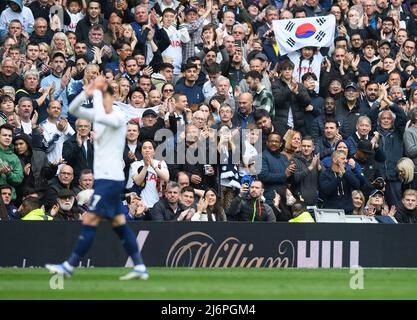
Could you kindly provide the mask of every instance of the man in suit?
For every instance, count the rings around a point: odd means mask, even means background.
[[[81,171],[85,169],[93,169],[93,140],[91,128],[91,123],[87,120],[82,119],[78,119],[75,124],[76,126],[76,133],[71,138],[64,142],[62,155],[64,159],[70,166],[74,168],[74,181],[78,181]]]

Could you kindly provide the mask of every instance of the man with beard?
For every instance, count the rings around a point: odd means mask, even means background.
[[[408,64],[414,64],[416,60],[416,54],[415,56],[416,49],[416,45],[415,41],[411,39],[407,39],[404,43],[402,47],[402,51],[400,51],[401,57],[400,63],[402,68],[404,69]]]
[[[352,32],[350,37],[351,51],[354,55],[362,54],[362,48],[363,42],[362,33],[358,30],[356,30]]]
[[[230,220],[258,222],[260,221],[265,222],[276,222],[276,218],[274,213],[272,209],[263,199],[263,195],[265,190],[263,183],[259,180],[255,180],[249,185],[242,185],[239,196],[235,198],[232,202],[230,207],[227,213],[228,221],[230,216],[231,218]]]
[[[67,118],[68,116],[68,100],[66,92],[66,88],[70,81],[71,77],[70,72],[70,68],[64,73],[66,66],[66,59],[64,53],[57,51],[52,56],[51,62],[51,67],[52,73],[41,81],[41,87],[47,87],[54,82],[55,84],[55,90],[52,96],[54,100],[60,100],[62,103],[62,112],[61,116]]]
[[[80,216],[78,208],[75,202],[75,193],[71,190],[67,189],[63,189],[58,192],[56,202],[50,211],[50,215],[56,220],[67,221],[76,221],[80,220]]]
[[[362,107],[372,108],[373,104],[375,103],[379,96],[379,84],[375,81],[370,81],[366,84],[365,89],[365,95],[360,99],[360,103]]]
[[[187,64],[185,68],[184,77],[178,81],[175,87],[175,92],[181,92],[187,95],[188,102],[190,105],[195,104],[204,103],[204,96],[201,87],[196,84],[198,77],[198,70],[196,64]]]
[[[335,100],[331,97],[326,97],[324,100],[324,113],[321,114],[313,120],[312,125],[312,137],[316,140],[324,135],[324,126],[325,122],[329,119],[334,119],[337,121],[339,128],[342,124],[343,119],[342,119],[337,115],[336,110],[336,104]]]
[[[400,223],[417,223],[417,194],[416,190],[412,189],[408,189],[404,191],[402,198],[402,202],[398,208],[396,213],[394,217]]]
[[[249,71],[246,75],[246,81],[250,90],[250,92],[253,96],[253,107],[255,110],[260,109],[264,109],[273,114],[274,108],[274,102],[273,97],[270,91],[268,91],[262,83],[263,76],[258,72],[256,71]]]
[[[262,130],[262,150],[266,150],[266,144],[267,138],[270,133],[278,133],[282,138],[289,128],[286,124],[275,120],[273,121],[268,111],[263,109],[259,109],[254,111],[253,117],[256,125],[258,129]]]
[[[165,197],[157,202],[152,208],[150,213],[151,215],[152,221],[173,221],[178,220],[181,213],[185,210],[185,206],[180,202],[180,190],[179,185],[175,182],[170,182],[167,186]]]
[[[386,16],[382,18],[382,25],[380,33],[380,40],[385,40],[392,41],[394,40],[395,32],[395,22],[393,18],[388,16]]]

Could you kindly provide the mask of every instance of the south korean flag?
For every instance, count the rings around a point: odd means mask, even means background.
[[[273,20],[273,28],[276,40],[279,47],[280,54],[284,55],[307,46],[318,47],[329,47],[332,45],[334,38],[336,22],[334,15],[330,15],[326,16],[280,20]]]

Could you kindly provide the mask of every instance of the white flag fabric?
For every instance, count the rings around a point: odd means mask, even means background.
[[[334,15],[330,14],[331,15],[306,18],[275,20],[273,22],[273,29],[277,43],[279,47],[280,54],[284,55],[307,46],[322,47],[328,47],[333,44],[336,22]]]

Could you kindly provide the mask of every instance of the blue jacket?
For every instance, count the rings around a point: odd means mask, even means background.
[[[245,116],[241,113],[239,109],[235,112],[235,113],[232,119],[232,123],[234,127],[239,127],[242,129],[246,129],[247,125],[251,123],[255,123],[253,115],[254,113],[254,111],[252,111],[249,115]]]
[[[204,96],[202,90],[202,88],[196,84],[195,84],[191,87],[185,85],[184,79],[180,79],[177,83],[175,87],[175,91],[183,93],[187,96],[187,100],[189,105],[194,104],[199,104],[204,102]]]
[[[262,168],[260,174],[258,175],[259,179],[263,182],[265,191],[264,196],[267,202],[271,202],[275,196],[274,191],[276,189],[278,193],[279,188],[287,183],[287,178],[285,174],[285,171],[289,164],[289,162],[287,158],[279,153],[273,154],[268,150],[264,150],[262,154]]]
[[[351,194],[353,190],[359,189],[360,185],[360,181],[351,170],[346,170],[345,174],[341,177],[335,175],[331,168],[321,172],[319,178],[319,195],[323,202],[323,208],[344,209],[346,213],[350,213],[353,209],[352,198]]]

